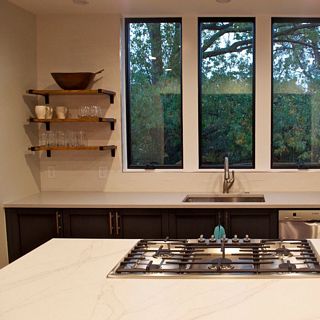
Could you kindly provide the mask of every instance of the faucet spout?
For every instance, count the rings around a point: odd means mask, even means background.
[[[225,157],[224,162],[224,174],[223,189],[223,193],[228,193],[230,189],[234,182],[234,171],[231,172],[231,176],[230,174],[229,165],[229,161],[228,157]]]
[[[230,178],[229,165],[229,161],[228,157],[225,157],[224,162],[224,179],[226,180]]]

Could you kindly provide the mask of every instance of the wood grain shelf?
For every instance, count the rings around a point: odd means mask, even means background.
[[[42,123],[46,124],[46,131],[50,130],[50,124],[53,123],[98,123],[96,122],[103,123],[110,123],[110,126],[111,130],[114,130],[114,126],[116,121],[116,119],[112,118],[92,117],[78,118],[73,118],[59,119],[55,118],[51,119],[40,119],[30,117],[29,122],[36,123]]]
[[[113,91],[102,89],[79,90],[42,90],[30,89],[26,91],[28,92],[26,93],[31,94],[40,95],[45,97],[45,103],[49,105],[49,96],[52,95],[106,95],[110,97],[110,103],[113,104],[116,93]]]
[[[51,157],[51,151],[77,151],[81,150],[88,151],[106,151],[110,150],[111,152],[111,156],[115,158],[115,152],[117,148],[117,146],[113,145],[108,145],[106,146],[31,146],[28,150],[35,151],[46,151],[47,153],[47,157]]]

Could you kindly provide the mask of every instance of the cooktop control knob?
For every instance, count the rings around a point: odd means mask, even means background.
[[[232,240],[232,242],[236,242],[235,243],[239,242],[238,236],[235,234]]]
[[[216,238],[215,238],[214,234],[212,234],[209,240],[211,242],[216,242]]]
[[[250,242],[251,240],[248,234],[244,236],[246,237],[242,240],[245,242]]]
[[[202,236],[202,233],[198,239],[199,244],[200,243],[204,243],[205,241],[205,239],[203,235]]]

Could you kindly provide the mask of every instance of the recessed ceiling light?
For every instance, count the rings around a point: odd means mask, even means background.
[[[227,3],[231,2],[231,0],[216,0],[217,3]]]
[[[73,0],[73,3],[79,5],[85,5],[89,4],[89,1],[87,0]]]

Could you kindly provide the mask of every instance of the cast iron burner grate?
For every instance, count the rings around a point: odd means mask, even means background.
[[[200,242],[196,239],[192,240],[180,239],[167,239],[160,239],[140,240],[111,272],[108,276],[113,277],[121,276],[126,277],[140,277],[174,276],[178,277],[191,276],[218,276],[223,274],[230,275],[286,275],[300,274],[301,275],[320,275],[320,268],[318,258],[307,240],[258,240],[252,239],[250,243],[242,239],[236,242],[230,240],[222,242],[218,240],[214,242],[207,240]]]

